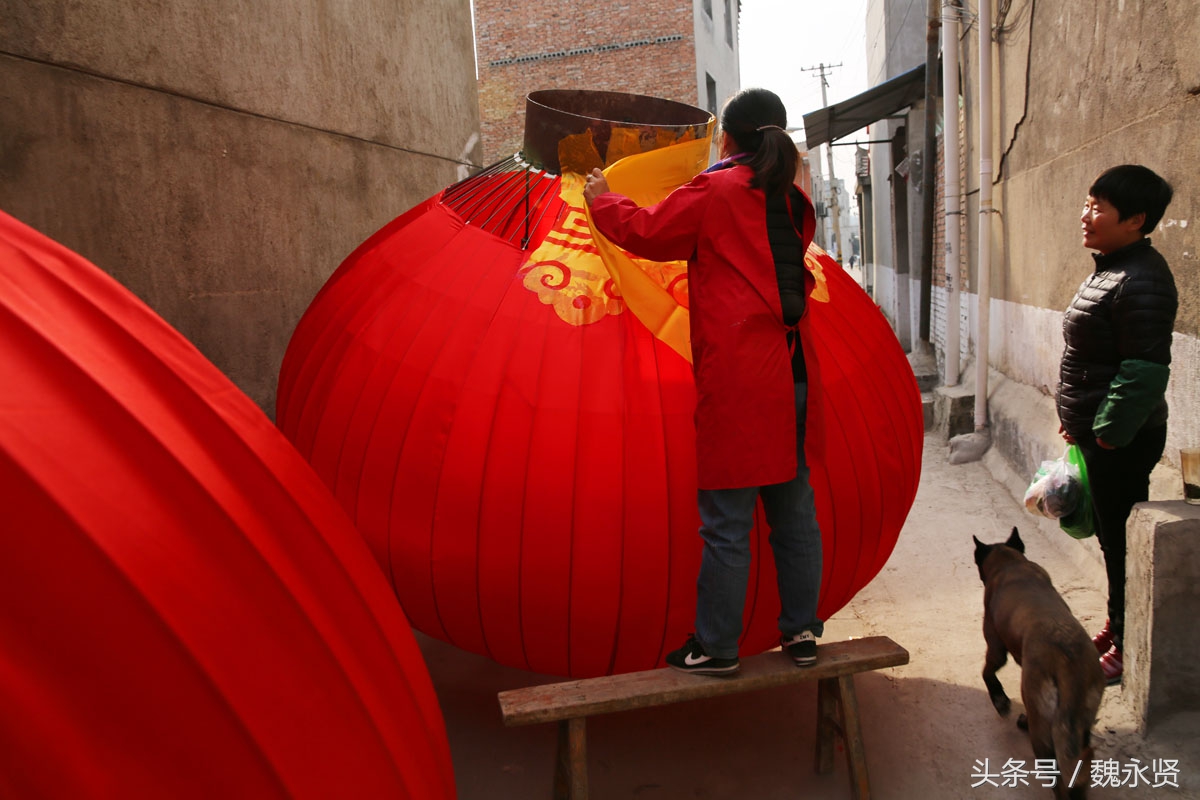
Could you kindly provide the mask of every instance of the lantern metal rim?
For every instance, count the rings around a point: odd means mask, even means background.
[[[604,153],[613,129],[618,127],[637,128],[658,139],[661,133],[671,134],[670,138],[677,140],[688,136],[689,129],[693,138],[701,138],[708,135],[715,118],[709,111],[681,102],[640,94],[595,90],[550,89],[531,92],[526,99],[525,133],[521,156],[534,165],[552,173],[561,174],[562,168],[559,158],[559,143],[566,137],[591,132],[599,152]]]

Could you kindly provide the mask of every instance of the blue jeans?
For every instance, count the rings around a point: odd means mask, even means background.
[[[804,452],[807,383],[797,383],[796,392],[798,474],[791,481],[767,486],[698,491],[700,533],[704,542],[701,567],[697,585],[696,637],[708,655],[718,658],[737,657],[751,559],[750,538],[756,501],[761,496],[770,531],[769,541],[775,556],[781,612],[778,622],[781,633],[787,637],[807,630],[820,637],[824,623],[816,618],[822,570],[822,544]]]

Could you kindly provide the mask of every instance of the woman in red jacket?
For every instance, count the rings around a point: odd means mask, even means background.
[[[599,169],[589,176],[585,194],[596,228],[615,243],[638,256],[656,261],[687,260],[691,341],[697,397],[698,502],[704,547],[699,578],[695,632],[682,647],[666,656],[669,666],[696,674],[727,675],[739,670],[738,649],[750,563],[750,532],[757,498],[762,497],[779,578],[781,646],[799,667],[816,662],[816,639],[824,627],[816,614],[822,568],[821,540],[804,453],[807,374],[797,326],[805,307],[808,273],[803,260],[816,223],[810,200],[793,184],[799,155],[786,129],[786,110],[777,95],[764,89],[747,89],[730,99],[721,113],[721,161],[654,206],[640,208],[630,199],[611,192]]]

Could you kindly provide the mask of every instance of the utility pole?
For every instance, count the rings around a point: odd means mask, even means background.
[[[826,145],[826,151],[828,162],[831,203],[830,211],[833,222],[833,236],[834,240],[833,253],[835,260],[841,261],[842,250],[841,245],[839,204],[832,152],[832,138]],[[826,92],[828,85],[826,78],[826,71],[842,66],[842,64],[828,65],[822,63],[816,68],[801,68],[801,71],[818,71],[821,83],[822,103],[824,107],[828,107]]]

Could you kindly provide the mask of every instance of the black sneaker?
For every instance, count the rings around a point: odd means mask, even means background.
[[[792,659],[798,667],[808,667],[814,665],[817,659],[817,645],[815,635],[810,631],[805,631],[790,637],[781,637],[780,646]]]
[[[667,663],[670,667],[683,672],[702,675],[727,676],[736,673],[740,667],[738,658],[717,658],[707,655],[703,647],[693,635],[690,635],[683,647],[668,654],[666,658]]]

